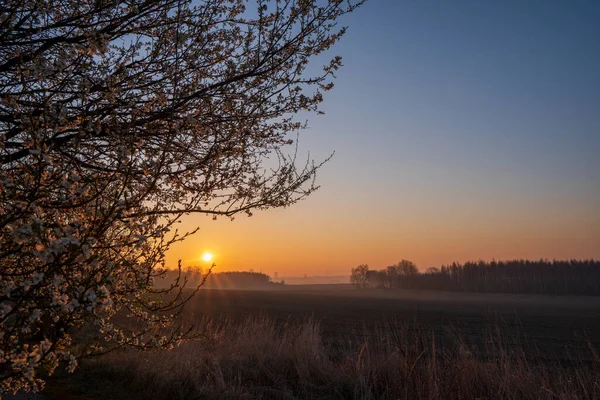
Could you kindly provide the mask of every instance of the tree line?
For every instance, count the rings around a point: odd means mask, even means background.
[[[189,287],[196,287],[200,285],[206,288],[225,288],[229,289],[240,288],[258,288],[275,287],[275,285],[283,285],[284,281],[278,282],[273,282],[270,276],[261,272],[245,271],[230,271],[214,273],[197,268],[188,268],[181,272],[180,279],[186,280],[185,284]],[[179,272],[176,270],[168,270],[166,274],[165,279],[157,280],[156,283],[159,288],[169,284],[178,278]]]
[[[542,259],[537,261],[525,260],[493,261],[470,261],[463,264],[455,262],[438,268],[432,267],[423,272],[419,272],[415,264],[407,260],[403,260],[396,264],[380,270],[369,270],[368,265],[363,264],[351,270],[351,282],[360,288],[372,287],[394,289],[411,289],[457,291],[489,293],[534,293],[560,295],[600,295],[600,260],[546,260]]]

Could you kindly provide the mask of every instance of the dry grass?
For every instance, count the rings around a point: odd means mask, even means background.
[[[205,320],[204,324],[208,340],[187,343],[172,351],[147,353],[131,352],[114,353],[84,365],[79,374],[80,381],[105,388],[100,398],[173,399],[435,399],[600,399],[600,359],[593,353],[594,361],[572,361],[567,365],[549,365],[517,348],[507,349],[500,336],[491,335],[486,349],[475,350],[464,345],[460,339],[455,338],[451,347],[440,349],[432,333],[407,325],[393,329],[384,329],[359,343],[330,346],[323,345],[317,321],[310,319],[300,323],[277,324],[267,317],[255,317],[242,322]]]

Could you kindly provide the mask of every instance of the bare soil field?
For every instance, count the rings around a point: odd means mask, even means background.
[[[467,344],[484,345],[490,335],[500,335],[511,341],[517,341],[527,350],[539,352],[546,360],[561,359],[588,352],[588,343],[600,349],[600,297],[491,294],[374,289],[358,290],[350,285],[297,285],[269,291],[229,290],[202,290],[189,306],[189,317],[205,315],[211,317],[245,318],[251,315],[266,315],[280,321],[287,321],[313,317],[319,322],[324,340],[334,346],[339,340],[346,341],[350,337],[362,338],[376,331],[393,329],[396,325],[413,324],[421,329],[431,329],[442,345],[447,335],[459,335]]]

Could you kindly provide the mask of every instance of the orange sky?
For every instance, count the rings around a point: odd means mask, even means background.
[[[337,190],[330,186],[319,191],[308,199],[290,208],[258,212],[252,217],[239,216],[233,221],[224,218],[214,221],[210,217],[195,216],[187,217],[181,228],[199,224],[202,230],[185,242],[176,244],[169,253],[169,263],[174,264],[179,257],[185,265],[207,266],[201,259],[203,252],[212,252],[218,271],[252,269],[270,274],[277,271],[280,276],[323,275],[347,274],[356,264],[367,263],[372,268],[381,268],[405,258],[413,261],[422,269],[455,261],[524,258],[600,258],[600,221],[597,215],[593,218],[584,207],[551,220],[545,216],[553,210],[541,210],[536,214],[522,215],[517,211],[510,213],[499,208],[496,215],[490,210],[477,210],[476,205],[466,206],[459,210],[422,205],[420,209],[382,204],[374,199],[364,199],[364,204],[354,203],[347,207],[342,204],[331,207],[327,197]]]

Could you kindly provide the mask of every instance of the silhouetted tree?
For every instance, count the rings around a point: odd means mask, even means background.
[[[409,277],[414,276],[418,274],[418,268],[413,262],[403,259],[396,266],[396,268],[401,276],[405,277]]]
[[[350,282],[358,288],[362,289],[367,287],[368,279],[367,279],[369,268],[367,264],[362,264],[352,269],[351,272]]]
[[[440,269],[436,267],[428,267],[425,273],[429,275],[433,275],[440,274]]]
[[[410,285],[411,276],[412,277],[418,274],[418,270],[415,264],[410,261],[404,259],[394,265],[388,266],[385,271],[387,278],[388,287],[393,288],[404,288]]]
[[[398,279],[399,275],[399,271],[395,265],[391,265],[391,266],[386,267],[385,271],[387,287],[392,288],[394,288],[397,284]]]

